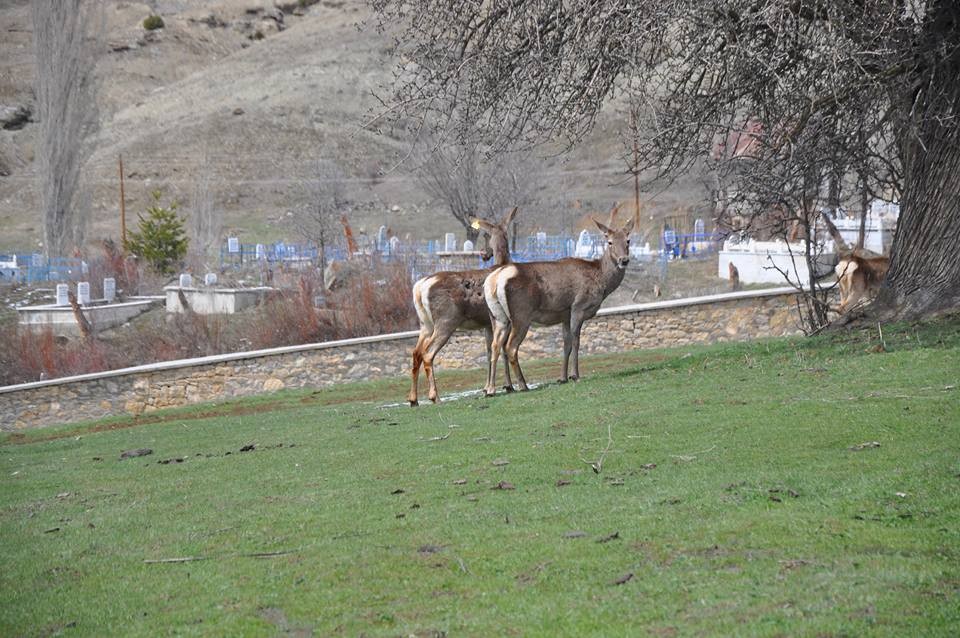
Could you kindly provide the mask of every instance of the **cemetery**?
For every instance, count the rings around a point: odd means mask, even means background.
[[[75,299],[81,313],[95,331],[103,331],[120,326],[159,305],[163,298],[159,296],[136,296],[126,297],[119,301],[116,297],[116,281],[112,278],[104,278],[103,283],[103,298],[91,299],[89,282],[76,282]],[[82,329],[69,298],[69,284],[62,283],[56,285],[56,300],[55,304],[26,305],[17,307],[19,325],[28,330],[39,332],[50,330],[58,337],[82,337]]]

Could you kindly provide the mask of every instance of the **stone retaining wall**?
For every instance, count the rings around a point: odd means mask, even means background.
[[[4,387],[0,387],[0,430],[10,431],[126,414],[137,415],[168,407],[247,396],[289,388],[318,388],[355,380],[383,378],[408,374],[415,331],[388,335],[160,363],[114,371]],[[585,325],[580,346],[583,354],[618,352],[625,350],[796,334],[792,288],[763,291],[752,291],[605,309]],[[479,333],[457,333],[438,358],[437,368],[472,368],[485,366],[484,342]],[[526,360],[560,356],[562,348],[561,330],[557,327],[532,328],[520,352]]]

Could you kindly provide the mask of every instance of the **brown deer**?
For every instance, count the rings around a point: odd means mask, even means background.
[[[606,238],[607,248],[599,260],[591,261],[575,258],[567,258],[552,262],[536,262],[508,265],[494,270],[484,283],[484,295],[494,322],[492,352],[485,391],[488,397],[495,393],[497,357],[502,349],[517,379],[520,390],[527,390],[527,385],[518,361],[518,351],[531,324],[548,325],[562,324],[564,348],[561,383],[579,378],[578,356],[581,330],[584,321],[595,316],[603,300],[621,284],[629,261],[629,235],[635,223],[632,217],[621,230],[614,230],[593,219]],[[568,374],[572,354],[572,376]]]
[[[439,397],[433,367],[436,356],[457,329],[485,330],[488,361],[490,360],[493,334],[489,312],[483,294],[483,282],[493,268],[462,271],[442,271],[418,280],[413,286],[413,300],[420,324],[420,333],[412,354],[412,384],[408,399],[412,407],[418,405],[418,381],[421,364],[428,379],[430,401],[437,402]],[[494,256],[494,268],[510,263],[510,258],[507,229],[517,213],[518,208],[514,208],[497,224],[478,219],[473,220],[473,227],[489,233],[488,249]],[[509,382],[509,369],[506,373]]]
[[[835,309],[838,313],[843,314],[870,301],[877,294],[889,268],[890,262],[889,257],[876,254],[862,247],[864,239],[862,232],[852,250],[846,243],[829,217],[823,214],[822,218],[838,249],[839,259],[834,271],[837,277],[840,296],[839,306]]]
[[[855,249],[847,254],[842,254],[835,268],[839,286],[840,296],[840,302],[837,311],[843,314],[872,300],[877,294],[889,268],[890,262],[889,257],[878,255],[863,249]]]

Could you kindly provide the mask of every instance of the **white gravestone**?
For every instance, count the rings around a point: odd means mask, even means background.
[[[207,286],[211,286],[216,285],[217,281],[217,277],[216,273],[206,273],[204,280],[204,284]]]
[[[463,245],[463,251],[467,252],[475,250],[474,249],[474,243],[470,240],[466,240]]]
[[[547,237],[546,232],[540,231],[536,233],[536,241],[538,248],[542,248],[546,245]]]
[[[235,237],[229,237],[228,240],[228,253],[239,253],[240,249],[239,238]]]
[[[255,253],[256,259],[261,261],[266,259],[266,250],[264,244],[256,244]]]
[[[593,241],[589,234],[586,230],[582,230],[577,240],[575,253],[577,257],[584,258],[588,258],[592,256],[594,247],[593,246]]]
[[[382,251],[386,249],[388,244],[387,231],[385,226],[381,225],[378,230],[376,238],[376,247],[378,251]]]
[[[60,306],[64,306],[69,305],[69,288],[68,284],[56,284],[56,305]]]
[[[447,252],[451,252],[456,251],[457,247],[456,237],[454,233],[445,233],[445,239],[444,250]]]
[[[389,243],[389,247],[391,255],[397,253],[400,251],[400,238],[395,236],[390,238]]]
[[[575,255],[576,247],[576,242],[571,238],[566,240],[565,246],[566,248],[566,256],[571,256]]]
[[[90,301],[90,286],[89,282],[77,282],[77,300],[80,305],[89,305]]]
[[[192,287],[193,283],[191,274],[185,273],[180,275],[179,280],[179,286],[182,288],[187,288]]]
[[[114,278],[104,278],[103,283],[103,292],[104,298],[107,302],[111,302],[115,300],[116,296],[116,283]]]

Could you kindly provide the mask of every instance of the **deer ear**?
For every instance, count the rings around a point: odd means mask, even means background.
[[[635,223],[635,218],[631,217],[623,227],[622,231],[625,235],[629,235],[632,231],[634,227]]]
[[[616,218],[619,211],[621,205],[620,202],[615,202],[609,214],[609,219],[608,224],[612,227],[616,222]]]
[[[500,223],[501,226],[506,227],[510,225],[513,221],[518,211],[518,207],[514,207],[504,218]]]
[[[484,220],[477,218],[473,218],[471,223],[471,227],[477,230],[483,230],[488,232],[495,226]]]
[[[594,223],[605,235],[611,235],[614,231],[597,220],[591,217],[591,219]]]

